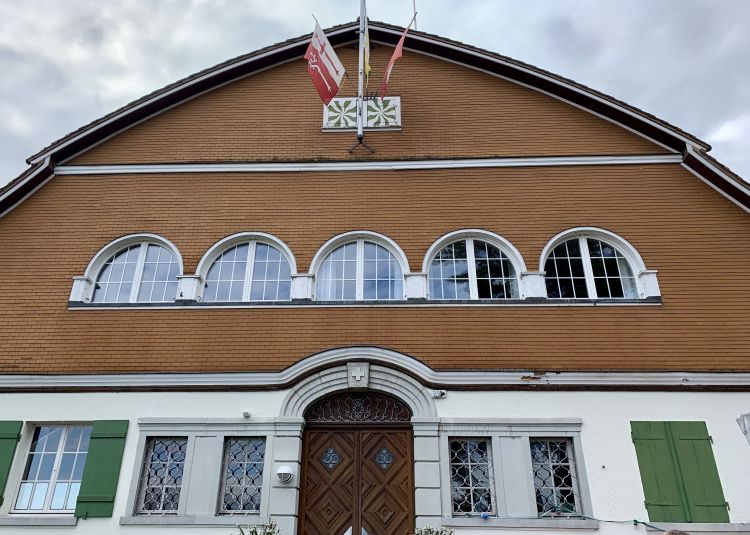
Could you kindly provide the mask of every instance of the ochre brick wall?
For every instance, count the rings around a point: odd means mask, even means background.
[[[750,249],[750,216],[677,165],[439,170],[399,172],[90,176],[56,177],[0,222],[0,367],[1,373],[279,370],[312,353],[347,345],[378,345],[407,353],[438,369],[474,368],[562,370],[750,370],[750,282],[747,253]],[[484,307],[189,309],[167,310],[67,310],[72,275],[81,275],[90,258],[109,240],[134,232],[156,232],[176,243],[184,256],[186,271],[192,274],[201,255],[218,240],[237,231],[268,231],[286,242],[296,256],[300,271],[306,270],[316,249],[333,235],[353,229],[375,230],[392,238],[405,250],[414,271],[432,242],[447,231],[477,226],[503,235],[521,251],[529,269],[538,269],[538,257],[545,243],[561,230],[582,225],[599,226],[620,234],[638,248],[648,268],[657,269],[664,300],[662,306],[576,307]]]
[[[72,163],[81,164],[281,160],[320,160],[430,158],[663,153],[664,149],[628,131],[586,112],[545,95],[504,80],[448,62],[407,51],[394,69],[389,94],[401,96],[403,130],[399,132],[368,132],[365,139],[377,151],[374,156],[361,149],[350,155],[346,152],[354,140],[354,133],[321,133],[322,105],[311,83],[303,60],[294,61],[217,89],[136,126],[74,159]],[[356,49],[346,47],[337,49],[351,76],[345,83],[341,96],[356,95]],[[379,45],[373,51],[373,76],[369,90],[378,90],[384,66],[393,49]]]

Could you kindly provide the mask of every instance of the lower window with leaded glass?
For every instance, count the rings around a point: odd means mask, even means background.
[[[260,511],[262,491],[266,441],[265,437],[226,437],[224,444],[224,454],[222,472],[222,484],[219,508],[219,514],[225,514],[258,513]]]
[[[553,515],[578,515],[581,511],[576,473],[571,441],[565,438],[555,439],[544,439],[532,438],[530,442],[530,448],[537,510],[540,516]]]
[[[471,515],[493,513],[493,480],[491,462],[491,448],[489,439],[480,439],[450,438],[450,455],[451,499],[453,514],[460,514]]]
[[[139,490],[137,514],[155,514],[177,513],[181,495],[187,448],[187,437],[150,437],[148,441]]]
[[[592,529],[597,527],[597,522],[589,518],[592,514],[580,442],[581,420],[573,418],[556,420],[485,419],[476,421],[469,418],[451,418],[442,420],[438,428],[440,450],[441,506],[443,513],[443,525],[454,527],[541,528],[563,528]]]

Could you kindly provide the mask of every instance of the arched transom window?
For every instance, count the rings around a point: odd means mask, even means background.
[[[97,275],[92,301],[98,303],[170,302],[175,299],[180,267],[176,255],[164,246],[153,243],[143,242],[120,249],[107,259]]]
[[[252,240],[230,247],[216,258],[207,273],[203,298],[203,302],[278,301],[290,300],[291,272],[289,261],[277,248],[267,243]]]
[[[597,238],[583,236],[579,236],[563,242],[556,246],[547,257],[544,265],[547,295],[550,298],[638,298],[636,280],[631,267],[622,252],[611,244]]]
[[[498,247],[486,241],[468,238],[453,242],[444,247],[434,256],[429,268],[429,295],[431,299],[506,299],[519,297],[517,274],[514,266],[509,257]]]
[[[345,300],[398,300],[404,298],[403,273],[400,263],[386,247],[364,239],[360,239],[337,247],[323,261],[317,275],[317,287],[316,298],[322,301]]]

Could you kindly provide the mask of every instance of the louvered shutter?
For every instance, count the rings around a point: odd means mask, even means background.
[[[111,517],[117,488],[128,426],[128,420],[110,421],[106,420],[94,421],[91,435],[89,449],[75,512],[75,517]]]
[[[633,421],[631,425],[632,436],[635,447],[645,498],[645,504],[648,511],[650,522],[690,522],[689,513],[680,478],[676,468],[675,458],[670,443],[671,439],[666,422],[643,422]]]
[[[712,449],[711,440],[705,422],[700,421],[692,422],[669,422],[668,425],[672,438],[690,512],[692,522],[704,522],[708,523],[729,522],[728,512]]]
[[[0,504],[3,504],[5,489],[13,460],[17,444],[19,440],[23,422],[19,421],[0,421]]]

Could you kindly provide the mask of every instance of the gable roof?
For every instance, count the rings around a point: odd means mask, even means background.
[[[707,143],[669,123],[617,99],[571,80],[508,57],[432,34],[413,30],[408,33],[405,44],[407,49],[454,62],[498,76],[542,92],[582,108],[632,130],[683,155],[683,165],[730,199],[750,212],[750,189],[741,178],[706,154],[711,147]],[[305,34],[226,61],[180,80],[146,95],[66,135],[27,159],[31,168],[0,190],[0,216],[25,198],[54,173],[54,166],[111,136],[171,107],[226,83],[265,69],[303,56],[312,34]],[[370,40],[394,46],[405,28],[371,20],[369,24]],[[333,46],[356,42],[359,25],[354,21],[327,29],[326,33]]]

